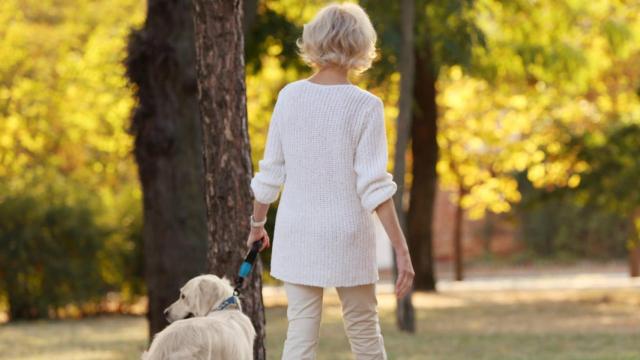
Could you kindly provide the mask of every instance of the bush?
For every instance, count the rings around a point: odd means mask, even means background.
[[[535,189],[525,181],[520,181],[524,200],[516,207],[521,222],[520,237],[526,245],[528,249],[537,255],[550,258],[578,259],[583,258],[602,260],[624,257],[626,253],[625,246],[628,235],[626,229],[628,220],[614,213],[600,207],[582,203],[579,198],[579,194],[562,189],[550,191],[543,189]]]
[[[39,198],[32,195],[20,195],[3,199],[0,204],[0,289],[8,303],[10,319],[29,319],[45,317],[55,317],[60,308],[72,305],[81,308],[99,303],[109,291],[129,290],[127,295],[142,293],[142,286],[139,218],[130,227],[123,229],[112,229],[98,223],[95,211],[89,205],[91,200],[71,202],[58,195],[47,199]]]

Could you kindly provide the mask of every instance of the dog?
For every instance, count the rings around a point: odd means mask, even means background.
[[[197,360],[201,359],[214,360],[253,360],[253,348],[256,332],[248,316],[243,313],[238,298],[232,298],[233,288],[227,278],[220,278],[214,275],[200,275],[188,281],[180,290],[180,297],[164,311],[167,321],[172,323],[162,331],[156,334],[149,349],[142,356],[142,360]]]

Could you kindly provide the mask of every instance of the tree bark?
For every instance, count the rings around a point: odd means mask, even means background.
[[[436,81],[436,75],[431,57],[430,43],[425,45],[424,49],[417,48],[415,54],[416,75],[415,85],[413,93],[415,105],[411,130],[412,136],[413,174],[409,211],[407,219],[408,237],[409,246],[416,274],[414,283],[416,290],[435,291],[435,270],[432,247],[432,229],[434,201],[436,192],[436,166],[438,157],[437,132]]]
[[[242,1],[208,0],[193,0],[197,59],[196,63],[200,109],[203,133],[203,151],[205,174],[205,193],[209,247],[208,252],[209,272],[220,276],[225,275],[233,282],[247,249],[245,244],[250,228],[249,219],[252,209],[253,198],[250,189],[250,182],[253,175],[248,134],[245,86],[245,75],[243,50],[244,46],[242,23]],[[258,258],[254,271],[241,295],[243,311],[250,317],[257,332],[253,359],[260,360],[266,357],[264,345],[265,321],[261,290],[262,286],[261,279],[262,265]]]
[[[131,131],[135,138],[135,153],[143,194],[144,223],[143,234],[145,261],[145,279],[149,298],[148,315],[150,337],[167,326],[162,311],[177,298],[181,286],[190,278],[203,272],[206,264],[206,229],[204,199],[202,195],[204,190],[199,119],[196,94],[194,37],[190,3],[186,2],[163,0],[149,0],[145,25],[130,34],[126,61],[127,75],[135,86],[138,103],[132,115]]]
[[[402,43],[400,62],[401,81],[400,85],[399,112],[397,123],[397,137],[394,160],[394,178],[398,187],[394,199],[395,206],[403,232],[407,234],[406,217],[403,202],[404,196],[406,164],[405,158],[410,132],[413,97],[414,78],[415,74],[414,49],[414,17],[415,5],[414,0],[403,0],[401,5]],[[397,300],[396,315],[396,320],[399,330],[415,333],[415,313],[412,301],[411,291],[406,297]],[[393,261],[393,267],[394,283],[397,279],[397,264],[394,252]]]

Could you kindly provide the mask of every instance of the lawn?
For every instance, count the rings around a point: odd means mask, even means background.
[[[394,327],[393,298],[389,295],[379,295],[383,332],[390,359],[546,359],[569,360],[609,359],[613,360],[640,359],[640,289],[618,289],[614,290],[538,291],[482,291],[468,292],[452,291],[436,294],[417,294],[414,299],[417,311],[418,331],[414,336],[398,332]],[[146,321],[140,317],[113,316],[82,320],[46,321],[0,325],[0,359],[88,359],[136,359],[146,342]],[[334,294],[327,294],[325,301],[318,359],[352,359],[341,323],[339,305]],[[278,305],[283,299],[266,299],[270,305],[267,311],[267,347],[269,359],[279,359],[286,330],[285,307]]]

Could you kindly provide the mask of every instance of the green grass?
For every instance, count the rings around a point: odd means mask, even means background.
[[[397,331],[394,326],[393,299],[388,295],[379,296],[383,332],[390,359],[552,359],[557,360],[640,359],[640,289],[560,292],[556,291],[447,293],[435,295],[419,294],[414,298],[417,309],[418,332],[414,335],[408,335]],[[113,316],[82,320],[46,321],[0,325],[0,359],[136,359],[146,342],[146,321],[140,317]],[[352,359],[342,325],[339,305],[334,296],[328,295],[325,300],[318,359]],[[286,330],[286,309],[282,306],[272,306],[267,311],[267,350],[269,359],[279,359]]]

